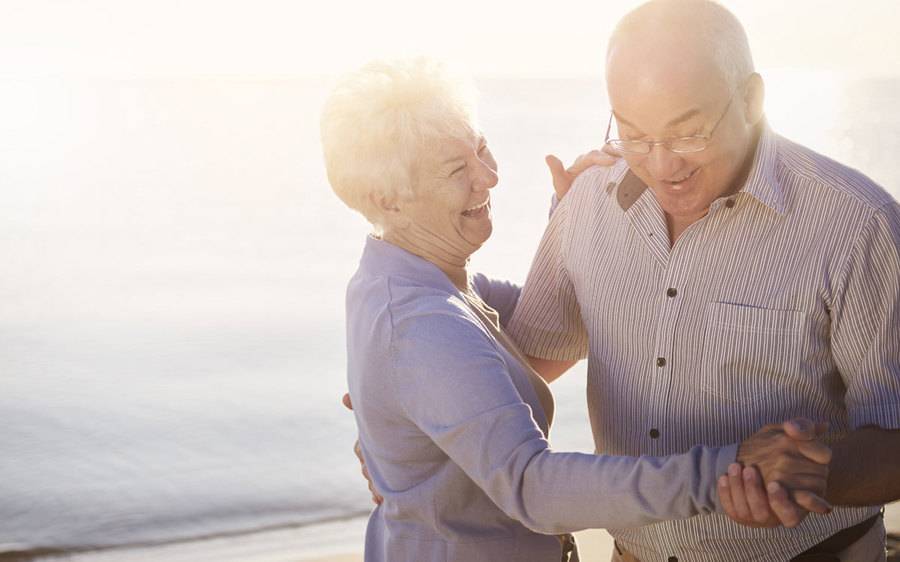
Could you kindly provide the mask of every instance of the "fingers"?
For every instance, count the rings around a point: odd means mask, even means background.
[[[342,398],[342,402],[345,407],[350,410],[353,410],[352,402],[349,393],[345,393]]]
[[[558,198],[564,197],[569,190],[576,177],[589,168],[596,165],[603,166],[612,166],[618,159],[618,155],[607,146],[602,150],[593,150],[577,157],[574,163],[566,169],[560,160],[554,155],[546,155],[545,161],[550,171],[554,187]]]
[[[769,482],[766,487],[769,503],[772,510],[783,526],[790,528],[794,527],[802,521],[804,515],[799,508],[790,498],[786,489],[777,482]]]
[[[718,491],[719,497],[726,514],[731,518],[737,520],[738,516],[733,504],[729,487],[729,480],[727,475],[721,475],[718,480]]]
[[[827,465],[831,462],[832,454],[832,450],[827,446],[825,444],[818,441],[802,441],[798,443],[798,449],[801,454],[808,459],[816,463],[823,465]]]
[[[752,515],[744,491],[741,465],[734,463],[729,466],[727,475],[728,477],[728,484],[731,495],[732,505],[738,519],[745,520],[752,520]]]
[[[383,501],[383,497],[376,492],[369,472],[361,451],[360,442],[357,440],[354,445],[353,450],[359,461],[362,475],[366,480],[374,503],[380,505]]]
[[[369,490],[371,494],[373,502],[379,506],[383,501],[383,497],[377,493],[374,487],[371,477],[365,464],[363,464],[361,469],[364,477],[367,481]]]
[[[585,154],[580,155],[570,167],[566,171],[574,178],[587,169],[595,165],[604,166],[611,166],[617,161],[616,157],[600,150],[593,150]]]
[[[745,497],[754,521],[759,524],[764,525],[769,524],[774,519],[774,515],[769,507],[769,502],[767,494],[763,487],[762,480],[756,468],[752,467],[745,467],[742,472]]]
[[[621,158],[621,153],[609,144],[605,144],[601,150],[608,155],[616,159]]]
[[[562,163],[555,155],[546,155],[545,161],[550,171],[555,192],[559,199],[565,196],[572,184],[574,177],[569,175]]]
[[[717,485],[719,497],[726,515],[738,523],[753,527],[770,527],[778,525],[780,522],[771,511],[768,506],[768,495],[762,487],[762,483],[755,469],[741,470],[740,465],[732,465],[729,469],[729,474],[719,477]],[[738,506],[743,502],[749,506],[749,510],[745,512]],[[737,480],[734,479],[734,468],[737,468]],[[732,486],[733,480],[737,485]],[[743,480],[743,485],[739,482]]]
[[[811,421],[805,418],[797,418],[783,422],[783,429],[786,434],[793,439],[798,440],[807,441],[815,439],[817,436],[816,431],[816,425]]]
[[[796,440],[802,440],[807,441],[816,439],[827,433],[829,426],[828,422],[814,422],[805,418],[796,418],[782,423],[782,428],[788,436]]]
[[[795,501],[799,506],[808,511],[825,515],[831,513],[832,507],[829,502],[828,502],[820,496],[806,490],[799,490],[794,492],[793,496]]]

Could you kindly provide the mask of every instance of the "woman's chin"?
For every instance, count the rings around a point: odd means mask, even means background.
[[[492,233],[492,224],[489,223],[477,231],[472,233],[468,236],[466,238],[468,242],[477,248],[480,248],[490,237]]]

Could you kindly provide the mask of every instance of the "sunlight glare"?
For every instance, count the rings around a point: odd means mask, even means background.
[[[821,146],[824,139],[836,128],[843,94],[839,77],[832,72],[797,69],[775,68],[760,70],[766,85],[765,102],[765,111],[769,123],[775,130],[794,141],[811,146]]]

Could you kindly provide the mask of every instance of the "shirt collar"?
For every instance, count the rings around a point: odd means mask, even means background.
[[[766,206],[781,214],[785,214],[785,207],[783,191],[776,175],[776,167],[777,157],[776,152],[777,138],[774,132],[769,128],[768,124],[764,122],[751,169],[746,182],[741,191],[750,195]]]
[[[745,184],[739,193],[746,193],[773,210],[780,214],[784,214],[785,208],[783,193],[775,172],[777,159],[776,152],[777,138],[774,132],[764,123],[756,149],[752,166]],[[620,177],[616,196],[617,202],[623,211],[627,211],[647,190],[647,186],[632,172],[626,168]]]
[[[370,235],[366,240],[366,244],[360,262],[360,271],[376,275],[402,277],[413,281],[418,285],[441,290],[454,294],[460,293],[444,272],[434,264],[393,244]]]

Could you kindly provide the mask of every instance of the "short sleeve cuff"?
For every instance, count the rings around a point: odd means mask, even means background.
[[[557,333],[522,325],[514,320],[509,329],[510,335],[523,353],[529,356],[550,360],[561,361],[581,360],[587,356],[589,348],[587,337],[575,338]]]

